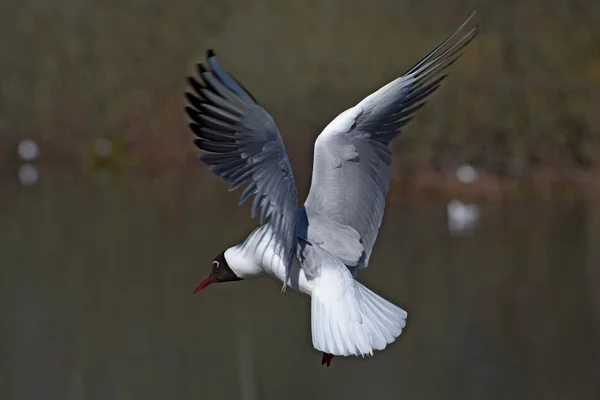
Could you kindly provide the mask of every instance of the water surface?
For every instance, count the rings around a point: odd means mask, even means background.
[[[255,224],[249,217],[248,207],[236,208],[238,193],[232,195],[218,179],[196,179],[193,184],[167,185],[155,180],[132,179],[110,186],[74,177],[51,181],[43,173],[39,184],[25,188],[12,179],[2,180],[0,210],[0,397],[4,399],[366,399],[600,399],[600,206],[583,201],[543,202],[534,199],[483,205],[479,223],[472,235],[456,237],[449,234],[445,201],[390,201],[369,268],[359,276],[365,284],[409,311],[408,326],[397,342],[371,359],[335,358],[330,369],[320,367],[320,354],[311,347],[309,300],[292,292],[280,293],[280,283],[268,279],[216,285],[194,296],[193,288],[209,271],[212,259],[219,251],[242,240]]]

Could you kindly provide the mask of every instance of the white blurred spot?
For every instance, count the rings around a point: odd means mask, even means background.
[[[27,138],[19,142],[17,150],[19,155],[22,160],[27,161],[32,161],[36,159],[39,155],[39,148],[37,143],[33,139]]]
[[[39,179],[39,174],[37,166],[34,164],[27,163],[22,165],[19,169],[18,174],[18,178],[20,182],[23,186],[31,186],[35,184]]]
[[[476,180],[478,176],[477,172],[473,166],[466,164],[464,164],[457,169],[456,173],[459,180],[464,183],[471,183]]]
[[[448,225],[449,232],[454,236],[465,235],[471,234],[476,226],[479,218],[479,207],[475,204],[465,204],[458,200],[453,200],[447,205]]]
[[[113,144],[109,140],[102,138],[97,140],[96,141],[94,145],[97,154],[103,157],[109,157],[113,150]]]

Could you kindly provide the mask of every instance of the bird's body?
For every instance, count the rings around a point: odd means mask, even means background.
[[[406,323],[407,312],[373,292],[356,280],[358,272],[367,267],[384,214],[385,198],[389,189],[391,154],[388,146],[446,77],[440,73],[459,58],[459,52],[474,37],[475,28],[444,50],[444,48],[464,26],[466,21],[458,30],[407,72],[340,114],[321,133],[315,142],[311,189],[304,205],[299,208],[294,178],[281,136],[272,118],[240,84],[224,70],[212,51],[208,52],[208,69],[200,63],[199,71],[203,84],[190,77],[195,94],[186,93],[191,106],[185,109],[192,120],[190,127],[197,136],[196,145],[209,153],[200,156],[213,172],[231,184],[231,190],[248,183],[239,203],[254,195],[253,216],[261,211],[260,225],[243,242],[224,251],[215,258],[211,275],[198,286],[197,291],[214,282],[234,281],[267,275],[279,280],[287,287],[311,297],[311,321],[313,346],[325,354],[328,366],[331,356],[372,355],[374,350],[382,350],[400,335]]]
[[[271,230],[269,224],[258,227],[250,234],[245,241],[226,250],[224,255],[227,262],[237,276],[243,279],[249,279],[267,275],[280,281],[283,283],[286,278],[286,267],[273,242]],[[300,293],[310,295],[312,291],[312,283],[308,280],[301,267],[299,262],[296,257],[293,261],[287,283],[287,286]]]
[[[298,256],[292,264],[289,273],[283,260],[277,250],[270,225],[267,223],[254,230],[245,241],[226,250],[224,256],[228,266],[241,280],[267,275],[284,283],[295,291],[312,297],[312,318],[313,338],[318,349],[329,355],[371,355],[374,349],[381,350],[398,336],[404,327],[407,313],[403,310],[377,295],[355,280],[350,271],[339,259],[320,247],[303,242],[299,247]],[[299,260],[311,257],[319,260],[319,273],[313,276],[306,274]],[[385,325],[372,318],[385,313]],[[334,320],[339,324],[331,324]],[[334,314],[338,318],[331,318]]]

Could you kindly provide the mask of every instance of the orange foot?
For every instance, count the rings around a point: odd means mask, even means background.
[[[322,362],[321,360],[321,365],[327,364],[327,367],[329,367],[332,359],[333,359],[334,355],[327,353],[323,353]]]

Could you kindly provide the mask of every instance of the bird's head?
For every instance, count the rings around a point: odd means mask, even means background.
[[[198,284],[194,292],[195,293],[203,289],[207,286],[213,283],[226,282],[230,282],[242,280],[242,278],[239,278],[232,270],[229,266],[226,260],[223,252],[219,253],[213,261],[212,266],[211,272],[207,278]]]

